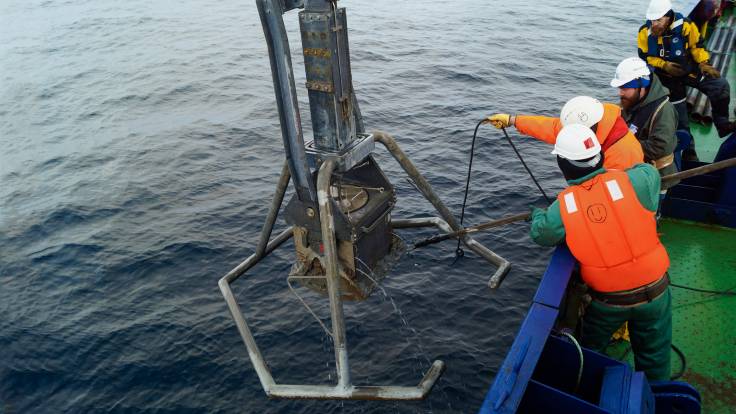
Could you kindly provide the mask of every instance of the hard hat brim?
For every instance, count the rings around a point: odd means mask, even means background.
[[[610,85],[615,88],[618,88],[624,85],[630,81],[624,81],[615,78],[610,81]]]
[[[666,11],[659,13],[647,13],[646,16],[647,20],[656,20],[666,15],[669,10],[666,10]]]

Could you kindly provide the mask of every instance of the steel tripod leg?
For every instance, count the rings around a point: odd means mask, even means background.
[[[382,143],[410,177],[424,197],[431,203],[453,230],[459,230],[461,227],[449,210],[434,192],[431,186],[416,168],[411,161],[401,149],[393,137],[381,131],[372,132],[375,141]]]
[[[335,350],[336,366],[339,388],[348,388],[350,384],[350,376],[347,347],[345,339],[345,327],[342,298],[340,291],[340,281],[337,254],[337,247],[335,235],[334,220],[331,207],[330,186],[331,177],[336,165],[335,161],[329,160],[323,163],[319,170],[317,181],[317,192],[323,244],[326,270],[326,278],[329,298],[332,327],[332,336]]]
[[[382,143],[414,182],[419,190],[424,196],[435,208],[453,231],[457,231],[462,228],[449,210],[435,193],[430,185],[400,148],[394,138],[388,134],[380,131],[373,131],[374,140]],[[462,239],[463,243],[471,250],[485,259],[498,267],[497,271],[492,275],[488,283],[489,287],[493,289],[498,287],[507,273],[510,269],[511,263],[502,257],[496,254],[479,243],[467,234]]]
[[[242,339],[246,346],[249,356],[263,388],[266,393],[270,394],[272,389],[275,385],[272,375],[260,351],[250,330],[243,314],[233,295],[230,284],[246,272],[272,251],[277,248],[293,235],[293,228],[290,227],[268,243],[261,256],[254,253],[220,279],[218,285],[226,301],[227,305]]]
[[[246,346],[252,363],[257,373],[262,386],[266,392],[270,394],[270,390],[275,384],[273,378],[258,347],[245,319],[232,293],[230,284],[246,272],[272,251],[278,247],[291,237],[294,229],[289,228],[281,233],[273,240],[269,242],[284,196],[290,180],[290,173],[287,162],[285,160],[268,215],[263,226],[256,252],[221,278],[218,284],[241,336]]]
[[[284,161],[281,174],[277,186],[267,218],[263,226],[255,255],[261,258],[265,250],[269,240],[282,203],[291,177],[288,162]]]

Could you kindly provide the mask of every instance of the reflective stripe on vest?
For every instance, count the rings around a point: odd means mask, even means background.
[[[598,175],[582,184],[572,186],[564,190],[558,197],[561,215],[565,229],[567,243],[572,253],[580,263],[583,280],[593,289],[600,292],[613,292],[634,289],[652,282],[660,278],[669,267],[669,258],[657,235],[654,213],[643,207],[639,201],[627,174],[621,171],[609,171]]]
[[[667,61],[685,64],[687,61],[687,55],[686,50],[687,46],[687,42],[683,34],[684,18],[680,13],[675,13],[675,19],[669,28],[669,34],[665,36],[656,36],[651,33],[651,21],[647,21],[648,33],[648,49],[647,56],[659,57]],[[662,44],[659,43],[659,38],[662,38]]]

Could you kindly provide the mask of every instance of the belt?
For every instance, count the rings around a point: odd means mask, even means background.
[[[652,164],[659,170],[664,168],[670,165],[674,162],[674,154],[670,154],[665,156],[664,156],[656,160],[651,161],[651,165]]]
[[[617,306],[632,306],[650,302],[656,299],[664,293],[669,284],[669,278],[666,272],[663,277],[656,281],[642,287],[630,290],[617,292],[602,292],[592,291],[591,296],[595,300],[605,304]]]

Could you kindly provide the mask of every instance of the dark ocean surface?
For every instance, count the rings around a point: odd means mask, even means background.
[[[479,236],[479,240],[515,264],[500,290],[490,291],[485,284],[494,270],[471,252],[453,266],[453,242],[410,252],[383,283],[389,299],[378,293],[365,302],[346,304],[348,343],[355,384],[415,385],[434,358],[444,360],[448,367],[429,398],[421,402],[270,401],[265,397],[216,282],[253,251],[281,168],[283,152],[265,41],[254,1],[3,0],[0,9],[0,413],[469,413],[477,410],[523,318],[552,250],[532,245],[523,222]],[[635,35],[648,1],[618,2],[560,1],[346,1],[355,87],[367,128],[391,132],[450,208],[459,215],[473,126],[482,116],[497,111],[556,114],[567,99],[581,93],[616,101],[616,91],[607,85],[619,60],[635,53]],[[285,281],[294,253],[289,242],[234,285],[234,291],[277,382],[321,384],[334,382],[333,351],[322,329],[289,291]],[[480,133],[465,223],[472,224],[519,212],[544,202],[498,130],[485,126]],[[417,217],[434,213],[383,149],[375,155],[397,189],[399,199],[393,217]],[[564,185],[547,145],[510,132],[548,193],[555,193]],[[286,14],[305,135],[311,135],[296,12]],[[326,318],[328,314],[325,300],[302,289],[301,294]],[[434,233],[424,230],[400,232],[409,242]]]

